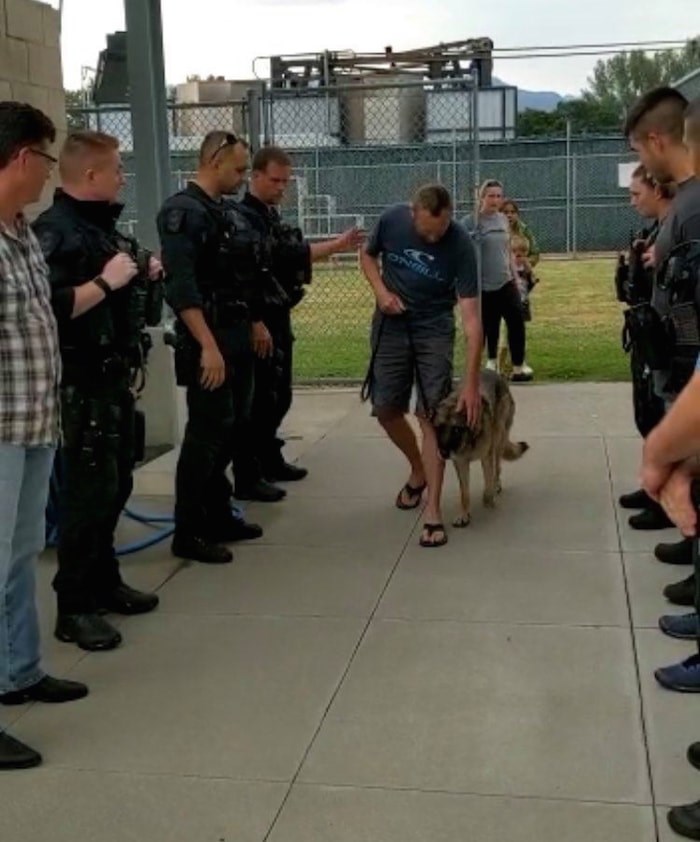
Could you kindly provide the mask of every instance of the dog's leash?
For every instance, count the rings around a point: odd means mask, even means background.
[[[419,399],[422,404],[426,416],[431,422],[435,414],[435,408],[429,408],[417,358],[413,333],[408,315],[401,316],[395,316],[391,318],[404,318],[416,385]],[[382,313],[377,333],[376,341],[371,356],[367,373],[361,389],[360,397],[364,403],[372,396],[375,379],[375,366],[380,344],[387,318],[386,314]]]

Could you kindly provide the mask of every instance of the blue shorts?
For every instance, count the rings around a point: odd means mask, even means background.
[[[410,411],[411,393],[415,385],[417,395],[416,413],[426,414],[435,409],[442,399],[448,395],[452,389],[455,331],[454,322],[408,322],[407,316],[385,316],[377,311],[372,321],[371,342],[374,357],[373,378],[370,390],[370,397],[374,416],[382,409],[394,409],[404,412]]]

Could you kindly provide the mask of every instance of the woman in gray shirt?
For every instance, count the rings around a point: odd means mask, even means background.
[[[482,186],[480,192],[480,208],[477,220],[470,218],[464,221],[481,254],[482,318],[488,353],[487,368],[495,370],[497,366],[498,343],[501,321],[506,320],[508,340],[513,367],[512,381],[517,382],[531,381],[533,374],[532,369],[525,365],[525,327],[521,299],[516,283],[510,241],[510,228],[507,218],[500,211],[503,200],[503,188],[500,182],[488,179]]]

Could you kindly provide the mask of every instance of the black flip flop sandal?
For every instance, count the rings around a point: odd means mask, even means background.
[[[406,483],[399,493],[396,499],[396,507],[399,509],[404,511],[416,509],[420,505],[423,493],[427,487],[427,482],[418,487],[414,487],[407,483]],[[414,500],[414,502],[407,504],[402,502],[402,496],[404,493]]]
[[[443,532],[444,537],[443,540],[434,542],[428,540],[422,535],[419,542],[421,547],[426,548],[435,548],[444,546],[448,541],[448,537],[443,523],[439,523],[435,524],[425,523],[422,528],[424,533],[427,533],[428,538],[432,537],[437,532]]]

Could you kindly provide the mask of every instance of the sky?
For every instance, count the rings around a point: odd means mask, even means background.
[[[326,50],[382,51],[387,44],[398,50],[481,36],[490,36],[497,47],[611,43],[623,41],[680,40],[700,32],[700,3],[696,0],[595,0],[566,4],[558,0],[500,0],[496,3],[467,0],[195,0],[161,0],[163,16],[166,74],[169,85],[184,81],[188,75],[217,75],[240,79],[252,78],[254,57]],[[62,46],[65,88],[79,89],[82,66],[94,68],[108,32],[124,29],[123,0],[63,0]],[[584,88],[596,59],[588,57],[496,61],[494,74],[507,83],[529,90],[551,90],[575,96]],[[265,62],[258,65],[261,75],[265,75]],[[56,7],[60,0],[49,0]]]

